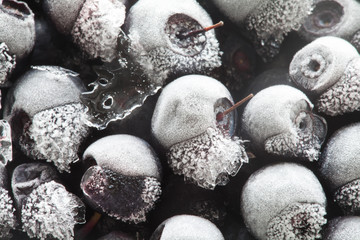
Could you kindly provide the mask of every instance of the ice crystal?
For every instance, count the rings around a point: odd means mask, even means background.
[[[0,188],[0,238],[3,239],[11,239],[12,235],[9,230],[15,229],[16,225],[16,220],[15,213],[14,215],[15,210],[13,206],[13,202],[11,199],[7,190],[1,187]]]
[[[328,115],[334,116],[339,115],[346,113],[355,111],[360,109],[360,58],[356,58],[349,63],[342,76],[339,81],[326,91],[317,99],[316,106],[319,112],[323,112]]]
[[[352,181],[339,188],[334,194],[334,200],[341,208],[345,214],[351,215],[355,215],[359,213],[360,211],[360,180],[358,179],[353,181]]]
[[[23,225],[23,230],[32,238],[46,239],[50,238],[59,239],[74,239],[74,225],[80,223],[84,223],[85,219],[85,206],[78,197],[66,191],[65,187],[58,183],[52,181],[43,184],[34,190],[28,197],[21,210],[21,218]]]
[[[112,0],[88,0],[85,1],[72,29],[72,36],[76,44],[78,44],[82,50],[89,54],[91,58],[95,58],[99,57],[104,61],[110,62],[118,56],[117,48],[118,38],[125,19],[125,7],[121,2]]]
[[[12,161],[12,145],[11,128],[9,124],[6,120],[0,120],[0,162],[5,165],[8,163],[6,162]]]
[[[15,57],[15,55],[11,55],[7,46],[5,43],[0,43],[0,86],[2,86],[7,83],[6,82],[10,75],[14,69],[16,64]]]
[[[85,122],[86,117],[85,108],[81,103],[74,103],[45,110],[35,114],[31,122],[28,126],[25,126],[26,130],[20,139],[20,144],[24,152],[28,155],[38,159],[44,159],[55,164],[59,171],[70,171],[70,164],[79,160],[77,154],[79,146],[88,133],[89,129]]]
[[[156,178],[152,177],[126,176],[119,174],[107,169],[103,169],[98,166],[93,166],[88,169],[84,175],[81,182],[81,187],[87,200],[92,206],[101,210],[110,216],[122,221],[137,223],[146,221],[146,213],[153,208],[161,193],[160,183]]]
[[[278,49],[285,36],[290,31],[299,29],[307,16],[311,13],[313,1],[309,0],[300,1],[296,0],[275,0],[273,1],[263,1],[255,10],[250,13],[246,19],[248,30],[253,30],[256,34],[256,38],[259,43],[257,47],[261,50],[261,48]],[[263,56],[264,60],[268,60],[268,57],[272,58],[274,55],[273,53],[263,52]]]
[[[326,214],[325,208],[319,204],[311,203],[297,203],[289,206],[281,211],[277,216],[270,220],[267,231],[267,239],[295,239],[310,240],[317,239],[321,238],[321,234],[322,226],[327,222],[324,217]]]
[[[304,132],[298,130],[296,134],[288,133],[284,133],[268,138],[265,142],[265,150],[266,152],[282,156],[294,157],[298,157],[307,159],[310,161],[317,161],[320,155],[321,143],[322,142],[319,137],[308,131]]]
[[[199,186],[208,189],[214,189],[216,185],[226,185],[229,180],[228,175],[235,176],[244,162],[249,162],[243,145],[243,141],[236,137],[232,138],[226,134],[223,133],[220,129],[208,128],[206,132],[189,140],[178,143],[171,147],[167,155],[169,164],[175,174],[184,175],[185,179],[195,183]]]

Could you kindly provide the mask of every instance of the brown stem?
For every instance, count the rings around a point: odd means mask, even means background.
[[[188,37],[196,35],[210,30],[213,29],[220,27],[224,25],[224,22],[222,21],[219,22],[211,26],[206,27],[202,29],[194,30],[184,34],[182,36],[183,39]]]
[[[224,117],[224,116],[233,111],[238,107],[244,103],[245,102],[252,98],[254,96],[253,94],[249,94],[249,95],[238,102],[236,103],[232,106],[226,110],[222,112],[219,112],[216,117],[217,121],[221,121]]]

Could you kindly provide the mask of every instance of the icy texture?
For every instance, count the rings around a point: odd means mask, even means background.
[[[32,238],[46,239],[50,238],[59,239],[74,239],[74,225],[76,224],[85,222],[85,206],[78,197],[66,191],[65,187],[58,183],[51,181],[41,185],[30,194],[27,199],[21,210],[21,218],[23,225],[23,230]]]
[[[350,41],[351,44],[356,48],[359,53],[360,51],[360,30],[356,32],[352,37]]]
[[[348,65],[339,81],[326,91],[317,99],[316,106],[319,112],[323,112],[328,115],[333,116],[339,115],[350,112],[356,111],[360,109],[360,59],[359,57],[352,60]]]
[[[319,154],[320,147],[325,137],[327,130],[327,126],[325,120],[311,112],[313,106],[305,94],[295,88],[284,85],[276,85],[267,88],[256,94],[249,102],[245,108],[242,118],[242,131],[244,139],[249,139],[252,146],[257,150],[284,156],[301,157],[307,158],[311,161],[316,160]]]
[[[359,213],[360,213],[360,180],[358,179],[346,184],[338,189],[335,193],[334,196],[334,200],[341,208],[345,214],[351,215],[355,215]]]
[[[359,179],[360,173],[359,157],[360,153],[360,146],[358,141],[360,138],[360,123],[356,123],[342,128],[333,134],[329,140],[325,149],[322,155],[320,171],[323,177],[328,184],[330,188],[334,191],[346,184],[354,180]]]
[[[209,127],[217,128],[215,106],[217,105],[217,101],[224,98],[233,103],[232,97],[224,85],[215,79],[209,77],[198,75],[189,75],[179,78],[167,85],[163,90],[156,105],[152,119],[151,125],[153,134],[160,143],[167,149],[176,144],[193,138],[206,132]]]
[[[117,50],[118,38],[125,19],[125,6],[117,0],[86,0],[74,24],[71,34],[75,43],[92,58],[100,57],[103,61],[110,62],[118,56]]]
[[[262,1],[260,0],[212,0],[215,4],[226,16],[230,18],[230,20],[239,25],[241,25],[245,20],[247,16],[253,12],[256,8],[260,6]]]
[[[329,240],[358,240],[360,235],[360,217],[358,216],[349,216],[345,217],[339,217],[329,221],[328,227],[327,228],[324,234],[324,239]]]
[[[96,69],[98,80],[89,85],[94,88],[91,91],[82,93],[81,98],[83,102],[89,109],[90,118],[88,124],[99,129],[104,129],[110,122],[123,119],[129,115],[134,109],[141,106],[148,96],[154,95],[159,90],[163,83],[155,83],[145,75],[142,68],[128,55],[129,49],[129,38],[121,31],[119,38],[120,43],[118,45],[119,55],[119,59],[110,63],[106,63]]]
[[[36,66],[24,74],[17,82],[6,102],[4,109],[4,115],[7,116],[14,113],[17,110],[23,109],[30,117],[43,110],[67,104],[81,102],[79,97],[81,92],[84,88],[77,73],[71,71],[60,67],[52,66]]]
[[[134,58],[145,70],[150,79],[155,82],[162,84],[170,74],[178,74],[205,73],[221,65],[221,61],[219,48],[219,44],[215,36],[214,30],[192,37],[194,44],[189,44],[188,40],[177,36],[194,29],[202,28],[213,25],[210,17],[200,6],[195,0],[140,0],[130,10],[128,15],[126,24],[129,36],[131,40],[131,54]],[[174,33],[178,29],[180,30],[180,34]],[[185,27],[193,25],[190,30]],[[162,6],[156,9],[152,6]],[[152,8],[152,11],[147,10]]]
[[[271,60],[279,51],[281,43],[288,32],[299,29],[307,16],[311,13],[313,1],[309,0],[297,1],[299,0],[267,0],[259,4],[246,18],[247,29],[254,32],[258,53],[262,56],[264,60]],[[266,51],[262,50],[263,47]]]
[[[93,158],[100,167],[111,170],[117,173],[127,176],[136,176],[153,177],[160,180],[161,170],[160,162],[151,146],[143,140],[134,136],[123,134],[118,134],[104,137],[91,144],[85,151],[82,159]]]
[[[159,198],[161,193],[160,181],[153,177],[140,177],[126,176],[119,174],[107,169],[104,169],[98,166],[93,166],[88,169],[81,180],[81,188],[88,202],[95,208],[96,208],[110,216],[122,221],[137,223],[146,221],[146,213],[152,209]]]
[[[85,0],[61,0],[63,1],[55,0],[44,0],[43,5],[46,12],[55,25],[58,31],[64,34],[70,34],[72,28],[77,18]]]
[[[15,54],[18,59],[22,58],[29,54],[32,50],[35,44],[35,22],[33,13],[26,3],[14,0],[0,0],[0,42],[4,42],[8,46],[10,54]]]
[[[313,172],[303,166],[293,163],[279,163],[273,165],[267,166],[259,170],[252,174],[243,188],[241,198],[241,209],[243,218],[245,223],[256,238],[256,239],[263,240],[267,239],[267,234],[269,227],[275,227],[268,224],[278,216],[277,220],[288,220],[287,216],[280,216],[284,211],[288,212],[290,205],[307,204],[316,204],[323,209],[326,207],[326,196],[320,183]],[[318,219],[318,214],[312,214],[314,226],[323,221]],[[313,231],[315,228],[305,228],[303,234],[305,236]],[[309,218],[308,223],[313,222]],[[321,209],[319,214],[323,214]],[[296,226],[293,230],[297,231]],[[284,221],[284,225],[288,224]]]
[[[267,239],[297,239],[310,240],[317,239],[321,238],[321,234],[322,226],[326,224],[327,220],[323,217],[327,214],[324,206],[318,204],[306,203],[296,203],[284,209],[275,217],[269,222],[268,226],[267,235]]]
[[[301,88],[304,89],[308,92],[319,95],[325,91],[337,82],[343,74],[348,63],[353,59],[359,57],[359,55],[355,48],[347,41],[336,37],[321,37],[310,43],[297,52],[294,56],[290,64],[289,73],[292,81]]]
[[[41,163],[38,162],[34,163],[25,163],[18,166],[14,169],[11,182],[12,190],[15,199],[16,207],[21,210],[21,207],[28,196],[32,191],[41,185],[47,182],[53,181],[58,181],[58,177],[55,168],[46,163]]]
[[[16,220],[15,213],[14,215],[15,210],[13,206],[13,202],[11,199],[7,190],[1,187],[0,188],[0,238],[3,239],[11,239],[12,235],[9,230],[15,229],[16,225]]]
[[[33,118],[29,126],[25,126],[26,130],[19,140],[23,151],[29,156],[36,159],[44,159],[49,162],[53,162],[60,172],[66,171],[70,173],[70,164],[79,160],[77,153],[80,145],[85,138],[89,134],[89,129],[85,122],[86,117],[85,108],[82,104],[78,103],[76,104],[69,104],[42,111],[36,114]]]
[[[301,36],[310,42],[314,40],[319,37],[326,36],[333,36],[340,37],[345,39],[349,39],[360,27],[360,16],[358,13],[360,10],[360,3],[355,0],[315,0],[313,12],[306,18],[304,23],[302,27],[299,32]]]
[[[12,161],[12,145],[11,128],[8,122],[4,120],[0,120],[0,160],[1,164],[5,165],[10,161]]]
[[[0,86],[3,86],[7,81],[15,67],[16,63],[15,59],[15,55],[11,55],[7,46],[5,43],[0,43]]]
[[[191,215],[177,215],[166,220],[158,227],[152,235],[151,240],[159,239],[160,240],[190,240],[194,239],[201,240],[224,240],[223,236],[219,229],[212,223],[210,221],[200,217]]]
[[[231,138],[229,135],[223,133],[221,129],[208,128],[204,133],[191,139],[176,144],[171,147],[167,155],[168,161],[175,174],[184,175],[185,180],[193,182],[199,186],[204,188],[213,190],[216,185],[226,185],[229,180],[229,175],[235,176],[244,162],[247,163],[248,159],[243,145],[243,141],[236,137]]]

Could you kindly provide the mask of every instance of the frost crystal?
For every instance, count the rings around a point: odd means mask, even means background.
[[[341,208],[345,214],[352,215],[357,215],[360,211],[360,180],[358,179],[348,183],[341,187],[335,192],[334,196],[334,200]]]
[[[3,86],[6,82],[10,75],[14,69],[16,64],[15,59],[15,55],[11,55],[9,54],[9,50],[6,44],[4,43],[0,43],[0,86]]]
[[[324,217],[326,214],[325,208],[319,204],[311,203],[296,203],[298,204],[293,204],[288,207],[284,209],[275,217],[269,222],[267,232],[267,239],[296,239],[311,240],[321,238],[320,232],[323,225],[327,222]]]
[[[110,216],[122,221],[137,223],[146,221],[146,213],[153,208],[161,193],[160,183],[155,177],[142,177],[126,176],[119,174],[107,169],[103,169],[98,166],[93,166],[88,169],[84,175],[81,182],[81,187],[87,200],[93,207],[98,208],[103,212]]]
[[[243,141],[236,137],[231,138],[231,137],[223,133],[220,129],[208,128],[206,132],[189,140],[173,145],[170,149],[167,155],[169,163],[175,174],[184,175],[185,179],[194,182],[199,186],[208,189],[214,189],[216,185],[226,185],[229,180],[228,175],[235,176],[244,162],[249,162],[243,145]]]
[[[360,58],[356,58],[349,63],[344,73],[338,82],[320,96],[317,101],[316,106],[319,112],[323,112],[328,115],[333,116],[340,115],[348,112],[352,112],[360,109]]]
[[[12,235],[11,236],[10,230],[14,229],[16,225],[16,218],[14,214],[15,210],[13,207],[13,202],[11,199],[7,190],[1,187],[0,188],[0,238],[3,239],[11,239]]]
[[[304,132],[298,130],[295,136],[291,133],[284,133],[268,138],[265,142],[265,150],[266,152],[283,156],[296,157],[306,158],[310,161],[315,161],[319,159],[321,146],[321,141],[318,136],[314,135],[314,133],[308,131]]]
[[[0,120],[0,162],[4,165],[6,165],[8,161],[12,161],[12,145],[11,128],[8,122],[4,120]]]
[[[34,115],[34,116],[29,126],[25,126],[26,132],[21,136],[20,141],[21,147],[26,154],[38,159],[45,159],[50,162],[53,162],[59,171],[70,171],[70,164],[79,160],[77,153],[79,146],[88,133],[89,129],[84,123],[86,118],[85,107],[79,103],[77,104],[69,104],[42,111]]]
[[[89,0],[85,1],[72,30],[72,35],[75,41],[80,47],[83,50],[89,54],[91,58],[95,58],[99,57],[104,61],[110,62],[111,61],[118,56],[117,47],[118,38],[125,18],[125,6],[120,2],[116,0]]]
[[[58,183],[52,181],[43,184],[31,192],[21,210],[21,218],[23,225],[23,229],[31,238],[36,237],[40,239],[46,239],[50,238],[61,239],[73,239],[74,235],[74,225],[80,223],[84,223],[85,219],[85,206],[78,197],[66,191],[65,187]]]
[[[270,0],[266,1],[263,1],[256,9],[250,13],[246,20],[248,30],[254,30],[256,33],[256,37],[260,44],[259,49],[266,47],[278,49],[286,34],[291,31],[299,29],[307,16],[311,13],[312,9],[313,1],[309,0],[300,1],[296,0]],[[273,54],[269,54],[265,52],[263,56],[265,60],[269,57],[273,57]]]
[[[358,51],[359,53],[360,51],[360,30],[355,33],[350,41],[350,42]]]

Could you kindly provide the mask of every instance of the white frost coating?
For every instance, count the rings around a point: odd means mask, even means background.
[[[356,215],[359,213],[360,209],[360,179],[357,179],[344,185],[337,190],[334,194],[334,202],[336,202],[340,207],[344,213],[344,214],[349,215]]]
[[[187,215],[178,215],[168,219],[164,221],[161,225],[165,225],[160,240],[220,240],[224,240],[223,236],[219,229],[212,223],[208,220],[197,216]]]
[[[32,122],[29,128],[21,137],[19,141],[23,151],[28,155],[36,159],[44,159],[49,162],[53,162],[60,172],[65,171],[70,172],[70,164],[79,160],[77,153],[81,143],[89,133],[89,129],[85,122],[87,116],[85,107],[79,103],[77,104],[70,104],[46,110],[38,113],[33,117]]]
[[[333,116],[340,115],[346,113],[355,111],[360,109],[360,56],[351,61],[347,66],[342,76],[336,84],[326,91],[317,99],[316,106],[319,112],[323,112],[326,114]]]
[[[301,88],[313,93],[320,94],[337,82],[344,72],[347,65],[351,60],[359,56],[357,50],[348,42],[340,38],[327,36],[319,38],[305,46],[295,54],[290,64],[289,71],[290,77],[293,82]]]
[[[72,28],[80,11],[83,4],[86,0],[60,0],[62,1],[56,0],[44,0],[43,3],[46,12],[52,21],[55,25],[58,31],[64,34],[70,34]]]
[[[268,2],[265,0],[266,1],[256,0],[212,0],[215,4],[226,16],[230,18],[230,20],[239,25],[243,23],[246,17],[259,6],[263,2]]]
[[[13,151],[12,146],[12,141],[11,128],[9,123],[5,120],[0,120],[0,164],[6,165],[9,161],[12,161],[12,155]]]
[[[72,29],[72,36],[75,43],[92,58],[100,57],[103,61],[110,62],[117,57],[117,50],[118,38],[123,24],[125,20],[125,6],[117,0],[86,0]]]
[[[325,36],[333,36],[343,38],[349,40],[354,33],[360,28],[360,15],[358,14],[360,11],[360,3],[355,0],[315,0],[313,14],[309,15],[304,24],[299,32],[300,36],[310,42],[320,37]],[[326,23],[320,23],[321,27],[314,26],[315,21],[321,21],[321,14],[329,14],[329,10],[334,12],[331,14],[336,14],[337,18],[331,19],[329,20],[330,24],[326,27]],[[337,9],[334,9],[334,6],[328,3],[337,3],[343,12],[339,16]],[[334,26],[332,22],[337,22]],[[317,9],[324,9],[322,11]]]
[[[261,169],[252,174],[243,188],[241,198],[241,209],[243,218],[245,223],[257,239],[265,240],[269,222],[281,213],[281,211],[292,205],[301,203],[318,204],[325,208],[326,206],[326,198],[322,186],[312,171],[298,164],[292,163],[280,163],[268,166]],[[307,222],[311,224],[311,218]]]
[[[18,59],[22,58],[29,54],[32,50],[35,44],[35,21],[33,13],[26,3],[14,0],[14,5],[21,5],[21,7],[17,8],[6,6],[10,4],[4,4],[2,0],[0,0],[0,42],[5,42],[9,49],[11,54],[15,54]],[[20,15],[21,17],[17,16]]]
[[[84,223],[85,219],[85,206],[77,196],[66,191],[65,187],[58,183],[52,181],[43,184],[31,192],[21,210],[21,218],[23,226],[23,230],[32,238],[46,239],[50,238],[72,240],[74,237],[74,225],[80,223]]]
[[[307,96],[298,89],[284,85],[274,85],[276,86],[269,87],[256,94],[248,103],[245,108],[242,118],[242,131],[250,141],[252,145],[258,149],[263,150],[265,146],[265,141],[269,138],[281,134],[287,134],[287,137],[290,137],[293,142],[297,142],[297,129],[295,124],[295,120],[299,113],[303,111],[307,111],[310,106],[311,110],[313,106]]]
[[[324,234],[324,239],[327,240],[359,240],[360,238],[360,217],[358,216],[348,216],[344,217],[338,217],[334,219],[330,220],[327,228]]]
[[[328,142],[326,147],[323,153],[320,163],[321,164],[320,171],[322,175],[333,191],[344,185],[354,180],[359,179],[360,173],[360,166],[359,162],[360,150],[360,146],[359,142],[360,136],[360,123],[356,123],[344,127],[335,132]]]
[[[192,139],[173,145],[170,149],[167,155],[168,161],[175,174],[184,175],[185,179],[195,183],[199,186],[204,188],[213,190],[218,185],[226,185],[229,180],[229,175],[235,176],[244,162],[248,163],[248,158],[243,145],[243,141],[236,137],[231,138],[231,137],[223,133],[221,129],[208,128],[206,132]]]
[[[7,190],[1,187],[0,188],[0,238],[3,239],[11,239],[12,235],[9,230],[15,229],[16,225],[16,220],[15,213],[14,215],[15,210],[13,206],[13,202],[11,199]]]
[[[226,98],[233,104],[233,100],[229,92],[223,84],[212,78],[199,75],[188,75],[179,78],[167,85],[163,90],[158,100],[153,114],[151,126],[152,132],[161,145],[168,149],[173,145],[195,137],[205,132],[209,127],[216,128],[216,114],[214,110],[214,105],[218,99]]]
[[[9,52],[9,50],[6,44],[2,42],[1,44],[0,42],[0,86],[4,85],[6,83],[12,72],[15,68],[16,63],[15,58],[16,58],[15,55],[11,55]]]
[[[83,159],[92,158],[96,161],[99,166],[105,169],[109,169],[117,173],[127,176],[136,176],[153,177],[160,180],[161,170],[159,160],[151,146],[146,141],[134,136],[123,134],[113,135],[104,137],[91,144],[85,151],[83,155]]]
[[[16,110],[22,109],[31,117],[37,113],[44,110],[58,106],[73,103],[79,103],[81,91],[84,90],[81,81],[77,76],[77,73],[71,71],[60,67],[50,66],[37,66],[25,73],[17,82],[12,90],[13,97],[16,101],[12,104],[9,100],[4,107],[4,116],[9,115]]]
[[[195,73],[204,72],[220,66],[221,62],[219,44],[215,37],[215,31],[211,30],[205,33],[206,41],[202,51],[194,55],[188,55],[181,52],[176,44],[172,43],[169,35],[166,30],[168,19],[175,14],[183,14],[193,19],[199,23],[202,28],[213,25],[211,18],[201,6],[194,0],[139,0],[130,10],[126,22],[127,31],[131,40],[131,53],[135,60],[139,62],[151,78],[161,85],[170,72]],[[170,26],[178,27],[178,24],[174,23]],[[199,42],[205,40],[204,38],[199,38]]]

